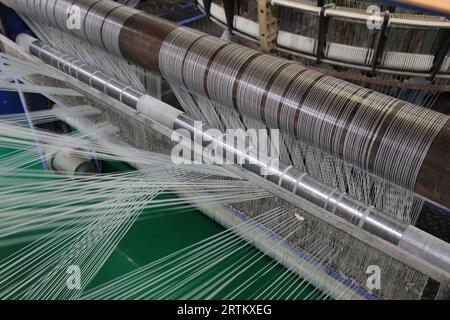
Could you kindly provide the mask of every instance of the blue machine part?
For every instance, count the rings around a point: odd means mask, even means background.
[[[15,40],[18,34],[24,32],[32,34],[28,27],[13,10],[0,3],[0,17],[4,30],[5,35],[12,40]],[[18,94],[13,92],[0,91],[0,114],[4,114],[17,113],[23,112],[22,105]]]
[[[0,114],[6,114],[19,113],[23,112],[23,110],[21,104],[20,99],[17,93],[14,92],[0,91]]]

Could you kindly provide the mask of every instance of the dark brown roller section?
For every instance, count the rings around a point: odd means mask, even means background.
[[[262,55],[261,53],[255,53],[245,61],[245,62],[240,68],[233,85],[232,90],[233,102],[233,106],[237,111],[238,109],[236,99],[237,92],[239,83],[242,82],[241,78],[243,77],[242,76],[245,72],[250,64],[258,57]],[[206,75],[205,77],[205,82],[206,80]]]
[[[450,209],[450,127],[450,121],[449,119],[434,140],[425,157],[418,175],[415,190],[419,194],[423,195],[428,198]]]
[[[178,25],[167,20],[143,13],[138,13],[129,18],[124,24],[120,33],[119,40],[120,49],[124,58],[133,62],[155,73],[159,73],[159,51],[164,40],[174,29],[179,28]]]

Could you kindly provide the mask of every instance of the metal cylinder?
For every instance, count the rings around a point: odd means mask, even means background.
[[[450,272],[450,248],[449,244],[412,226],[408,226],[392,219],[378,210],[359,201],[347,194],[331,188],[322,183],[305,173],[300,173],[290,166],[282,164],[273,165],[272,161],[263,155],[257,154],[250,148],[243,148],[238,144],[230,143],[225,134],[217,136],[212,136],[207,132],[209,128],[205,126],[199,128],[195,125],[195,121],[180,111],[158,100],[133,89],[133,99],[120,101],[146,115],[155,121],[173,130],[184,129],[190,139],[196,135],[202,137],[204,141],[209,141],[234,156],[244,158],[243,167],[277,185],[285,190],[305,199],[331,213],[338,216],[370,233],[430,262]],[[96,89],[104,92],[110,92],[109,87],[121,88],[125,91],[126,86],[116,80],[113,85],[112,77],[93,69],[72,57],[63,54],[37,40],[31,42],[29,36],[25,36],[26,42],[23,37],[21,42],[27,43],[29,52],[45,61],[51,65],[94,87],[92,81],[94,75],[103,79],[108,79],[112,81],[104,81],[103,87]],[[85,74],[80,79],[80,73],[72,71],[75,69],[82,70]],[[406,236],[404,230],[408,230]]]

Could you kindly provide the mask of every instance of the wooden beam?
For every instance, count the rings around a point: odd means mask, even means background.
[[[276,44],[276,40],[278,33],[279,26],[278,13],[278,6],[271,5],[269,1],[265,0],[258,0],[258,11],[259,33],[260,49],[264,52],[268,53],[274,48]]]

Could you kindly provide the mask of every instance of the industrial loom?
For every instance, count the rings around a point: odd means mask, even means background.
[[[124,148],[156,153],[154,162],[167,170],[168,187],[213,220],[234,232],[268,256],[333,299],[446,299],[450,297],[450,246],[448,242],[450,197],[450,119],[448,115],[336,78],[295,62],[191,29],[113,1],[87,0],[1,0],[3,4],[15,10],[33,30],[34,35],[20,34],[14,42],[2,37],[2,52],[45,69],[44,75],[28,75],[21,80],[29,84],[55,84],[77,90],[98,112],[84,110],[83,118],[67,110],[82,103],[61,94],[46,94],[56,105],[52,111],[57,117],[82,133],[106,121],[117,129],[112,132],[94,132],[92,139],[111,154],[123,154]],[[244,160],[242,164],[192,168],[198,175],[204,170],[221,177],[216,180],[224,185],[237,178],[269,194],[266,198],[228,202],[200,201],[207,194],[214,194],[214,188],[201,188],[175,175],[176,184],[169,179],[172,166],[162,155],[170,155],[173,145],[171,133],[181,129],[189,141],[198,136],[208,143]],[[256,129],[279,129],[279,162],[275,163],[252,148],[241,147],[227,139],[226,129]],[[12,285],[10,278],[0,283],[3,293],[12,294],[23,291],[25,297],[39,298],[44,290],[26,281]],[[381,286],[376,288],[367,286],[368,271],[372,265],[381,269]],[[161,100],[161,83],[170,87],[176,98],[177,104]],[[417,222],[425,217],[439,223],[441,230],[419,226]],[[80,28],[73,28],[68,22],[74,12],[78,14]],[[58,152],[54,150],[47,156],[55,169]],[[138,169],[146,169],[146,163],[134,163],[131,156],[128,162]],[[47,281],[63,281],[55,274],[47,273]],[[111,285],[98,291],[106,294],[115,287]],[[136,178],[136,185],[143,179],[153,179],[151,175]],[[388,67],[390,58],[385,56],[382,64]],[[240,272],[238,264],[227,272]],[[83,252],[84,243],[72,250]],[[328,45],[326,53],[330,58],[333,49]],[[66,289],[56,289],[55,297],[62,293]],[[199,128],[194,124],[199,119],[204,125]],[[218,135],[211,135],[209,129],[216,129]],[[448,58],[442,57],[438,70]],[[127,284],[126,277],[119,284]],[[218,159],[224,155],[213,154]]]

